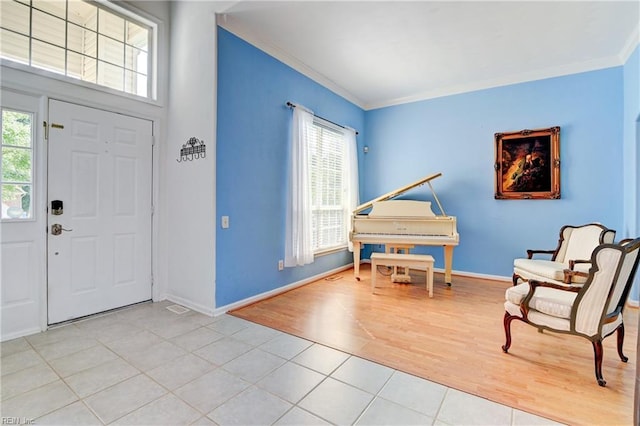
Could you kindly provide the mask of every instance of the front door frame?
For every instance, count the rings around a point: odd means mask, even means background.
[[[151,203],[148,207],[150,225],[149,234],[144,244],[149,244],[149,264],[145,263],[145,274],[150,273],[150,287],[149,298],[156,301],[153,282],[154,272],[154,239],[155,221],[153,207],[155,199],[154,164],[154,148],[153,137],[155,120],[128,113],[116,112],[110,109],[91,106],[84,103],[74,102],[48,96],[46,105],[47,109],[46,123],[48,139],[47,143],[51,142],[51,135],[57,130],[53,126],[51,115],[52,102],[66,105],[79,111],[86,111],[92,115],[97,114],[103,123],[112,119],[120,120],[115,117],[124,117],[138,121],[143,121],[151,124],[151,146],[146,145],[151,149],[149,161],[149,173],[148,178],[151,185],[148,189]],[[89,316],[103,312],[102,310],[94,313],[67,320],[51,322],[51,309],[49,297],[50,285],[50,266],[48,264],[45,272],[47,304],[46,316],[45,320],[47,327],[70,322]],[[49,162],[52,152],[48,149],[46,160],[46,188],[47,196],[43,203],[47,221],[56,219],[49,214],[49,204],[50,200],[48,194],[52,178],[51,173],[55,172],[54,168],[49,169]],[[46,260],[49,256],[51,232],[50,225],[48,223],[45,237],[46,245]],[[122,306],[116,306],[107,310],[127,306],[126,304]],[[109,116],[104,116],[105,112]]]
[[[46,188],[48,184],[46,179],[48,158],[47,151],[47,142],[43,123],[48,117],[48,103],[50,98],[109,111],[114,111],[152,121],[153,125],[154,142],[152,148],[152,197],[155,209],[152,219],[152,271],[154,278],[151,300],[156,301],[166,299],[166,271],[159,259],[164,259],[165,255],[161,250],[160,243],[162,236],[160,232],[162,205],[164,201],[159,189],[163,183],[158,172],[162,167],[167,148],[157,143],[167,131],[164,120],[167,107],[163,102],[148,102],[108,93],[74,84],[53,79],[40,75],[36,72],[28,72],[1,66],[2,74],[0,89],[37,98],[40,102],[38,117],[39,122],[37,128],[41,145],[36,164],[37,185],[42,188]],[[38,304],[38,318],[33,318],[33,324],[37,324],[37,328],[14,329],[0,334],[0,340],[6,340],[23,336],[48,329],[47,283],[45,266],[47,250],[46,243],[46,220],[42,225],[42,239],[37,248],[44,258],[41,265],[43,270],[40,280],[37,285]],[[38,214],[46,216],[47,193],[40,191],[34,206]]]

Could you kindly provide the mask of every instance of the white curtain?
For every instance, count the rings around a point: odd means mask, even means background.
[[[286,226],[284,267],[291,267],[308,264],[314,262],[314,255],[312,245],[312,227],[311,196],[308,190],[310,178],[308,159],[307,135],[313,124],[313,113],[298,105],[293,110],[293,117],[290,153],[291,154],[288,181],[288,192]]]
[[[344,218],[347,229],[347,232],[351,232],[352,221],[351,219],[353,212],[359,204],[359,185],[356,134],[355,130],[350,128],[345,128],[344,139],[345,137],[345,157],[346,161],[345,174],[343,181],[345,186],[344,190],[346,203],[346,207],[344,213]],[[353,251],[353,245],[350,239],[348,239],[348,247],[349,251]]]

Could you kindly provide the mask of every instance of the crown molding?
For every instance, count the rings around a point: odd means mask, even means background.
[[[640,24],[638,24],[632,32],[626,42],[619,54],[621,64],[625,64],[638,46],[640,45]]]
[[[322,74],[316,71],[301,61],[285,52],[281,49],[264,40],[259,37],[249,29],[239,23],[230,15],[224,13],[219,15],[217,21],[219,26],[230,32],[243,40],[273,57],[288,66],[359,107],[364,109],[364,102],[344,88]]]
[[[619,53],[613,56],[532,71],[491,79],[438,88],[417,93],[410,96],[369,103],[365,102],[329,78],[313,69],[308,65],[261,38],[241,24],[230,15],[222,13],[218,15],[217,21],[218,25],[257,48],[366,111],[376,109],[448,96],[528,82],[609,68],[623,65],[628,59],[640,43],[640,25],[636,27]]]
[[[398,98],[383,102],[367,104],[364,108],[366,110],[376,109],[442,97],[477,91],[523,83],[557,77],[609,68],[622,65],[618,55],[611,57],[543,69],[491,79],[463,84],[444,87],[419,93],[413,96]]]

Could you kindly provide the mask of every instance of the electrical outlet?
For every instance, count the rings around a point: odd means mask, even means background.
[[[279,260],[278,263],[278,270],[281,271],[284,269],[284,264],[283,260]]]
[[[225,229],[229,228],[229,216],[222,216],[221,219],[221,226],[224,230]]]

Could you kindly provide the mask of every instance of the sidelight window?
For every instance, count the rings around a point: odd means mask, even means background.
[[[2,204],[1,219],[33,219],[33,188],[34,138],[35,132],[33,114],[9,109],[2,108],[1,124],[2,134],[2,140],[0,152],[1,171],[0,176],[0,189]]]

